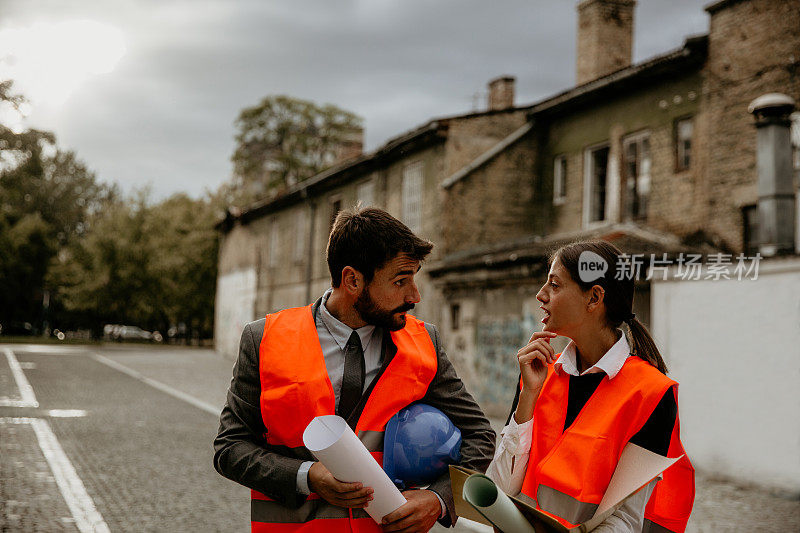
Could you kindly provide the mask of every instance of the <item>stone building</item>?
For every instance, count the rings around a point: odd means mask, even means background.
[[[708,34],[688,37],[682,47],[637,64],[630,64],[635,0],[583,0],[577,4],[577,85],[537,103],[514,106],[514,78],[505,76],[492,80],[487,111],[435,119],[391,140],[373,152],[356,157],[290,189],[284,195],[239,211],[231,210],[222,223],[215,329],[217,350],[233,358],[243,324],[273,310],[312,302],[330,284],[324,254],[328,231],[337,210],[358,203],[385,208],[437,245],[419,277],[423,298],[416,315],[439,325],[457,368],[487,412],[501,416],[509,406],[517,371],[512,355],[538,325],[539,313],[535,295],[545,276],[547,253],[559,244],[588,237],[611,240],[629,254],[674,258],[681,252],[721,252],[754,254],[758,246],[756,132],[747,104],[762,94],[780,92],[800,101],[800,3],[796,0],[720,0],[705,7],[710,19]],[[634,311],[646,324],[651,322],[650,282],[641,280]]]

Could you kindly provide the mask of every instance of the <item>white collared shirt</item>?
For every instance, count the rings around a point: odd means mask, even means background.
[[[533,419],[518,425],[513,416],[501,432],[501,439],[493,459],[486,473],[504,492],[510,495],[516,495],[520,493],[524,479],[531,447]],[[616,377],[630,354],[630,347],[625,335],[620,332],[620,338],[593,366],[582,372],[578,372],[576,345],[570,341],[554,364],[555,371],[573,376],[577,376],[595,373],[605,373],[611,380]],[[615,513],[594,530],[598,532],[638,532],[642,530],[645,508],[656,482],[655,480],[628,499]]]
[[[620,332],[620,338],[593,366],[582,372],[579,372],[577,366],[577,355],[575,343],[571,339],[570,341],[554,364],[554,369],[575,376],[603,372],[609,376],[609,379],[613,379],[620,371],[630,353],[630,348],[625,335]]]

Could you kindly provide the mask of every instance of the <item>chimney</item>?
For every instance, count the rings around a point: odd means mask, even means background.
[[[623,68],[630,66],[632,58],[633,22],[636,0],[582,0],[578,5],[577,60],[577,84],[580,85],[599,78]]]
[[[514,107],[514,99],[515,77],[506,75],[495,78],[488,83],[489,92],[488,99],[488,107],[490,111],[503,110]]]
[[[359,127],[343,134],[342,139],[337,148],[335,159],[332,165],[337,165],[351,159],[355,158],[363,154],[363,141],[364,131],[362,127]]]
[[[793,184],[792,148],[790,134],[791,121],[790,116],[796,106],[794,100],[785,94],[771,93],[760,96],[752,101],[748,108],[749,112],[755,115],[757,134],[757,164],[758,180],[757,184],[758,196],[757,211],[759,252],[766,257],[784,253],[793,253],[795,245],[795,198]]]

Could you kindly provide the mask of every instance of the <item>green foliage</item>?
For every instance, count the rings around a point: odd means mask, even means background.
[[[218,239],[214,224],[229,198],[230,189],[197,201],[180,193],[154,205],[145,190],[123,199],[116,187],[101,184],[73,152],[58,150],[53,133],[31,130],[16,132],[0,123],[0,297],[0,324],[29,321],[39,330],[46,322],[59,329],[92,328],[98,335],[106,323],[130,324],[165,332],[171,325],[183,323],[198,337],[208,338],[212,333]],[[0,82],[0,104],[17,108],[25,101],[13,92],[11,82]]]
[[[253,194],[262,194],[268,190],[280,190],[310,177],[331,166],[348,144],[360,143],[361,119],[354,114],[332,105],[318,106],[312,102],[284,96],[271,96],[263,99],[258,105],[243,109],[235,122],[237,129],[235,152],[232,157],[237,188]]]
[[[93,324],[114,323],[132,324],[165,332],[171,325],[184,323],[200,337],[209,337],[212,333],[214,296],[216,285],[217,236],[213,226],[215,217],[209,200],[194,200],[183,194],[174,195],[159,203],[150,205],[146,191],[140,191],[129,201],[111,200],[91,216],[84,237],[65,249],[54,264],[49,283],[59,288],[60,299],[66,312],[85,317]]]
[[[99,184],[92,173],[72,153],[58,150],[53,133],[31,130],[16,132],[0,123],[0,247],[3,251],[0,258],[0,324],[15,321],[40,325],[47,318],[43,298],[45,294],[45,279],[50,261],[61,247],[80,236],[84,230],[87,216],[103,199],[115,195],[115,189]],[[0,105],[18,108],[25,102],[22,97],[12,93],[12,84],[7,81],[0,83]]]

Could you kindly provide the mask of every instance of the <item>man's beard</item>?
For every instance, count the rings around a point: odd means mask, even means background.
[[[398,315],[398,313],[410,310],[414,308],[414,304],[404,304],[392,310],[386,310],[380,307],[371,297],[369,289],[369,285],[367,285],[354,303],[354,307],[359,314],[362,320],[368,324],[387,329],[390,331],[396,331],[405,327],[406,321],[405,314]]]

